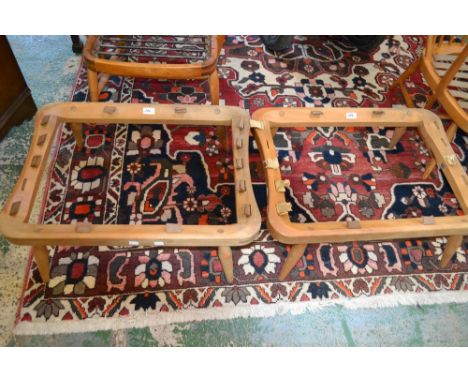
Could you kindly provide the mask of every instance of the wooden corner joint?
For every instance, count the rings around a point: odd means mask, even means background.
[[[275,180],[275,188],[277,192],[283,193],[286,191],[286,187],[288,187],[290,186],[290,182],[288,179],[284,180],[279,179]]]
[[[264,130],[264,126],[262,121],[255,120],[251,119],[250,122],[251,129],[252,128],[258,129],[260,130]]]
[[[285,215],[292,211],[292,207],[291,203],[285,202],[281,202],[276,204],[276,209],[279,216]]]
[[[264,160],[264,162],[265,168],[270,169],[278,169],[279,167],[279,163],[278,158],[268,158]]]
[[[236,148],[241,149],[243,146],[243,139],[239,137],[239,138],[236,139]]]
[[[245,204],[244,207],[244,214],[246,217],[250,217],[252,214],[252,208],[251,204]]]

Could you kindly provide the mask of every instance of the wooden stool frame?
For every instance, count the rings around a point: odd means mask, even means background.
[[[408,128],[417,128],[427,147],[432,153],[451,186],[464,213],[468,215],[468,177],[452,149],[439,118],[430,111],[417,109],[396,108],[392,109],[346,108],[313,109],[309,108],[265,108],[254,112],[251,123],[264,165],[268,192],[268,202],[267,223],[270,232],[275,239],[285,244],[292,244],[292,248],[280,273],[280,280],[285,279],[304,253],[307,244],[320,243],[339,243],[353,241],[385,240],[448,236],[448,242],[441,261],[441,267],[447,266],[457,248],[461,245],[463,235],[468,234],[468,216],[427,217],[389,220],[369,220],[353,222],[333,222],[295,223],[291,222],[288,213],[292,208],[285,198],[285,187],[289,187],[288,181],[283,181],[274,144],[273,137],[278,128],[342,126],[395,126],[395,135],[401,130]]]
[[[43,281],[49,281],[48,253],[46,246],[64,245],[69,246],[94,246],[103,245],[116,246],[169,247],[180,246],[203,247],[218,247],[220,258],[227,280],[233,283],[233,268],[231,246],[241,246],[249,243],[255,239],[260,230],[261,218],[254,196],[249,169],[248,146],[250,127],[248,113],[237,107],[222,107],[198,105],[179,106],[175,105],[147,104],[60,103],[42,107],[36,115],[31,146],[18,180],[3,209],[0,213],[0,232],[12,243],[33,246],[33,251]],[[32,207],[57,129],[63,123],[69,123],[78,142],[82,134],[81,123],[110,124],[121,123],[144,124],[184,124],[206,126],[216,125],[231,128],[233,147],[233,159],[235,166],[235,197],[237,220],[236,224],[207,226],[201,225],[95,225],[87,223],[65,224],[30,224],[29,219]]]
[[[118,60],[118,50],[119,46],[115,45],[116,51],[116,55],[109,58],[101,58],[94,50],[95,46],[99,43],[100,36],[88,36],[83,51],[83,56],[87,66],[88,80],[90,99],[93,102],[97,102],[101,91],[105,85],[110,75],[114,75],[147,78],[176,80],[203,79],[208,79],[212,105],[219,105],[219,80],[217,72],[217,61],[224,42],[224,36],[207,36],[208,42],[207,56],[201,62],[187,63],[157,63],[127,62]],[[110,39],[113,37],[105,36],[101,37]]]

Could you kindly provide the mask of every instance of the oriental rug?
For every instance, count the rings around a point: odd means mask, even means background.
[[[26,272],[24,290],[17,316],[16,334],[31,334],[116,329],[195,320],[294,313],[336,303],[352,307],[374,307],[468,300],[467,245],[459,249],[448,268],[440,269],[439,262],[446,239],[417,240],[309,245],[299,263],[285,282],[278,282],[279,269],[287,255],[288,247],[274,241],[264,226],[256,242],[233,250],[235,285],[226,284],[215,248],[158,248],[66,247],[50,248],[51,279],[47,286],[42,284],[34,261],[30,261]],[[212,127],[149,125],[108,125],[84,127],[85,146],[81,151],[77,149],[71,132],[66,127],[60,131],[44,184],[39,220],[49,224],[87,221],[97,224],[156,224],[173,223],[200,224],[224,224],[235,221],[233,191],[233,158]],[[389,219],[428,215],[441,216],[461,213],[453,193],[440,171],[434,171],[428,180],[422,181],[422,172],[430,156],[417,133],[410,129],[393,151],[383,150],[392,129],[319,128],[314,130],[297,129],[277,132],[275,141],[283,174],[290,179],[294,192],[286,195],[293,206],[293,219],[299,222],[354,219]],[[227,38],[219,63],[221,104],[242,107],[252,112],[261,107],[398,107],[402,105],[401,95],[388,92],[388,85],[421,54],[425,39],[419,36],[391,36],[371,52],[361,52],[334,37],[296,37],[290,50],[279,55],[267,51],[257,36],[232,36]],[[207,82],[157,80],[112,77],[100,97],[101,102],[203,104],[209,101]],[[256,198],[263,215],[266,207],[266,190],[256,143],[250,139],[251,170]],[[71,98],[82,103],[88,99],[86,67],[81,65]],[[410,86],[418,107],[423,106],[429,91],[417,73],[411,78]],[[452,145],[463,164],[467,165],[468,137],[459,131]],[[150,219],[135,214],[134,203],[150,203],[153,213]],[[135,190],[151,186],[148,199],[135,198]]]

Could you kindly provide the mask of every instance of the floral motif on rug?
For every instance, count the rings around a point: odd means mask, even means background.
[[[441,270],[439,263],[446,240],[441,239],[309,245],[286,282],[278,282],[278,274],[290,248],[273,240],[264,227],[257,240],[246,246],[233,249],[235,285],[226,283],[215,248],[163,248],[63,247],[51,248],[51,279],[47,286],[41,283],[36,265],[32,262],[27,272],[23,296],[17,318],[19,326],[31,323],[86,322],[90,318],[130,317],[141,312],[154,314],[155,322],[166,313],[212,308],[233,308],[223,317],[235,317],[237,308],[267,306],[370,296],[461,290],[467,290],[467,245],[459,249],[447,268]],[[43,223],[90,222],[96,224],[229,224],[236,221],[235,209],[232,156],[212,126],[122,125],[84,126],[84,147],[79,151],[68,128],[62,131],[45,190],[47,196],[41,216]],[[295,129],[277,132],[275,142],[283,175],[290,179],[294,192],[286,194],[293,207],[291,218],[296,222],[339,220],[388,219],[426,215],[441,216],[461,213],[450,186],[438,170],[427,181],[422,181],[422,172],[430,156],[416,132],[410,130],[392,151],[385,148],[393,133],[391,128],[331,128]],[[277,56],[266,51],[259,38],[252,36],[236,36],[227,38],[219,63],[221,100],[226,105],[240,106],[251,111],[267,106],[352,107],[388,107],[401,104],[401,95],[388,93],[387,86],[420,55],[424,40],[419,36],[390,37],[372,52],[362,53],[340,41],[329,38],[296,38],[290,50]],[[144,103],[207,103],[209,99],[207,82],[152,80],[112,77],[101,95],[101,101]],[[264,217],[266,207],[266,193],[259,154],[251,138],[251,170],[256,198]],[[409,83],[418,107],[424,104],[429,90],[416,74]],[[73,101],[85,101],[87,97],[86,69],[81,66],[73,96]],[[459,131],[452,145],[465,167],[467,163],[468,137]],[[95,319],[88,330],[100,327]]]

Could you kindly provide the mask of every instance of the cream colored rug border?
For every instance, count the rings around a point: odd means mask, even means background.
[[[173,312],[138,312],[128,317],[110,318],[90,318],[77,322],[70,321],[42,323],[26,322],[19,322],[13,331],[17,335],[42,335],[98,331],[103,330],[116,330],[147,327],[194,321],[256,317],[268,317],[287,314],[296,315],[329,307],[339,305],[349,309],[359,309],[386,308],[399,306],[428,305],[450,303],[468,303],[468,291],[434,291],[436,292],[397,293],[369,297],[365,296],[349,298],[318,300],[306,302],[286,302],[253,306],[248,305],[233,307],[205,308],[196,308]]]

